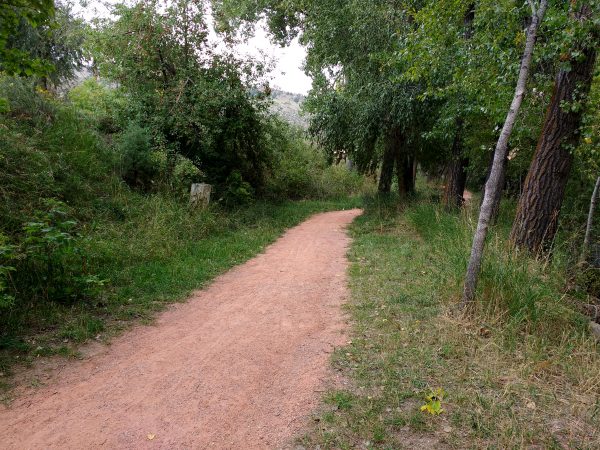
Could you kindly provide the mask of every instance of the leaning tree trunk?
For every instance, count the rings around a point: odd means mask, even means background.
[[[492,200],[494,206],[492,212],[490,221],[495,224],[497,221],[500,209],[501,200],[503,192],[506,182],[506,169],[508,165],[508,157],[506,157],[503,162],[503,165],[500,178],[498,182],[499,184],[499,188],[496,192]],[[494,155],[492,152],[489,166],[484,185],[482,188],[482,195],[481,199],[480,208],[482,203],[485,196],[485,186],[490,176],[493,164]]]
[[[514,96],[495,149],[494,160],[489,178],[486,184],[484,198],[480,211],[477,228],[474,237],[464,285],[463,297],[460,305],[462,309],[471,304],[474,299],[488,228],[495,206],[494,201],[497,197],[497,191],[501,188],[500,183],[503,177],[504,163],[508,153],[508,143],[524,94],[538,28],[543,18],[547,5],[547,0],[541,0],[538,11],[536,11],[532,3],[532,21],[528,29],[526,43]]]
[[[553,95],[547,111],[543,128],[519,201],[516,215],[511,233],[511,240],[516,247],[528,249],[535,254],[548,249],[554,238],[558,225],[558,220],[573,159],[571,151],[577,144],[579,137],[578,131],[581,120],[581,105],[573,109],[568,106],[586,98],[591,85],[596,57],[595,47],[583,49],[583,57],[573,60],[570,65],[570,70],[560,70],[555,81]]]
[[[463,153],[462,136],[462,127],[463,129],[462,119],[457,120],[457,130],[453,142],[451,159],[446,168],[446,175],[443,202],[444,206],[449,209],[460,208],[464,203],[464,191],[466,186],[467,176],[466,170],[468,163],[468,159],[464,157]]]
[[[587,258],[588,254],[590,245],[591,235],[593,224],[593,220],[596,207],[597,199],[599,194],[600,188],[600,177],[598,177],[595,185],[591,199],[590,204],[583,246],[581,260],[583,263]]]

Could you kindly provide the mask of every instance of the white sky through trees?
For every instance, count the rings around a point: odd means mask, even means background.
[[[271,86],[288,92],[306,95],[311,88],[311,79],[306,76],[302,68],[306,55],[306,49],[299,44],[297,38],[292,41],[290,45],[283,48],[271,42],[264,23],[259,22],[256,27],[255,35],[245,43],[236,46],[236,52],[241,56],[246,55],[273,63],[274,67],[269,77]],[[97,17],[107,17],[109,13],[109,8],[111,4],[117,3],[117,0],[91,0],[84,3],[75,5],[75,10],[81,14],[87,21]],[[211,33],[214,37],[218,39],[215,34]]]

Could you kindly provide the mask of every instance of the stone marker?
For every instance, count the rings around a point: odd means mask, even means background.
[[[592,335],[600,342],[600,324],[594,322],[590,322],[589,324],[589,328]]]
[[[190,200],[190,205],[197,207],[205,207],[209,205],[212,186],[204,183],[195,183],[191,185]]]

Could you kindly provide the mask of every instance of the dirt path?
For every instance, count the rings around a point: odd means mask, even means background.
[[[328,369],[328,357],[334,346],[343,344],[343,317],[340,307],[347,293],[345,253],[349,240],[343,229],[361,211],[353,210],[319,214],[290,230],[263,254],[217,278],[207,289],[197,292],[187,303],[174,306],[158,318],[156,326],[137,327],[88,359],[67,365],[48,385],[19,396],[10,408],[0,407],[0,448],[5,449],[59,448],[64,449],[116,448],[221,449],[274,448],[285,444],[306,422],[307,416],[318,403]]]

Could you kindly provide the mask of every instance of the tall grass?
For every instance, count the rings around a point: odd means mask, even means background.
[[[474,312],[468,319],[455,314],[453,308],[459,300],[475,222],[474,211],[459,214],[447,213],[425,195],[411,202],[400,204],[394,199],[370,199],[365,212],[352,226],[350,282],[352,296],[348,305],[353,325],[349,343],[335,352],[332,364],[346,379],[327,394],[312,431],[300,440],[308,448],[436,448],[596,448],[600,438],[600,358],[597,345],[584,329],[582,317],[569,307],[572,300],[564,294],[566,276],[561,262],[535,261],[522,254],[511,253],[506,241],[511,211],[506,210],[490,234]],[[420,410],[429,395],[441,388],[444,392],[441,415],[431,415]]]

